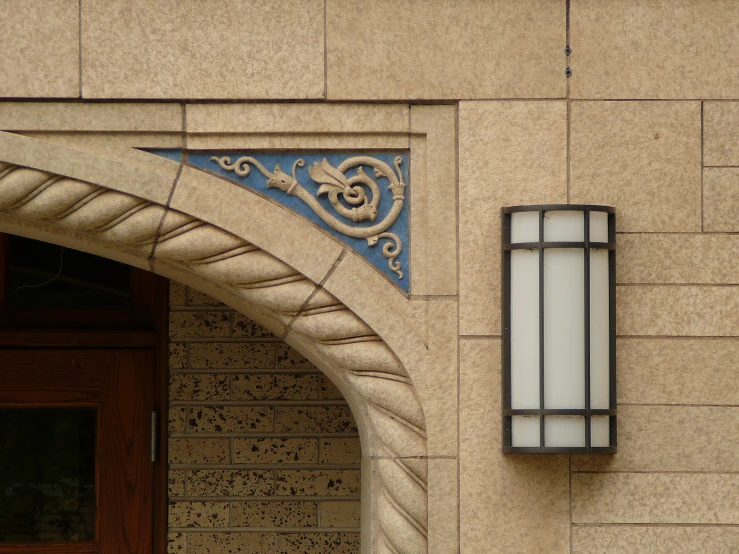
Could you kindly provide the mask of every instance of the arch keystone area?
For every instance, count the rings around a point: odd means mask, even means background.
[[[350,404],[360,427],[364,456],[372,456],[377,472],[375,493],[365,490],[363,502],[372,498],[371,515],[376,553],[421,554],[427,553],[428,507],[428,480],[426,424],[419,397],[409,373],[386,341],[341,301],[295,267],[250,241],[243,228],[237,231],[219,226],[209,218],[167,207],[173,180],[134,166],[9,133],[0,133],[0,230],[46,240],[146,268],[209,293],[269,328],[316,363],[340,388]],[[287,235],[283,228],[259,229],[259,241],[289,242],[300,228]],[[337,259],[328,260],[328,267],[344,258],[341,247]],[[310,235],[312,225],[304,221]]]

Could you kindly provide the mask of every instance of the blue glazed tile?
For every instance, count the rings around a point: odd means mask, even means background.
[[[179,163],[183,162],[182,161],[182,151],[179,149],[141,149],[146,152],[157,155],[161,156]]]
[[[408,155],[403,152],[360,153],[354,152],[307,153],[233,152],[188,152],[186,158],[190,165],[212,172],[273,199],[288,208],[306,217],[350,246],[385,274],[395,285],[408,292],[410,283],[408,265],[409,254],[408,229],[409,196]],[[350,185],[365,192],[366,199],[355,196],[355,204],[348,204],[346,197],[351,196]],[[388,233],[396,235],[401,243],[400,252],[395,256],[396,241],[387,235],[378,233]],[[290,187],[293,181],[292,173],[304,192]],[[170,150],[154,152],[172,159]],[[400,169],[400,183],[390,190],[391,179],[397,183]],[[373,204],[374,195],[379,196],[379,200]],[[382,174],[376,174],[376,168],[381,168]],[[377,189],[372,191],[372,183],[376,183]],[[343,163],[346,171],[338,170]],[[372,211],[375,204],[376,216]],[[392,222],[387,228],[383,225]]]

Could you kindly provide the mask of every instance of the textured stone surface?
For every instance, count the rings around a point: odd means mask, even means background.
[[[736,385],[736,362],[739,358],[739,339],[708,339],[618,338],[617,343],[617,359],[618,397],[619,403],[646,404],[692,404],[739,405],[739,389]]]
[[[194,433],[264,432],[269,432],[273,430],[274,422],[274,408],[266,406],[197,406],[189,408],[188,431]]]
[[[360,523],[360,517],[361,507],[359,501],[351,501],[347,502],[322,502],[319,507],[320,523],[321,527],[358,528]]]
[[[359,533],[314,533],[310,534],[298,533],[292,533],[288,534],[278,534],[276,538],[276,554],[292,554],[296,552],[307,554],[322,554],[329,551],[333,554],[355,554],[359,551],[360,541]]]
[[[334,470],[330,471],[316,470],[278,470],[276,476],[276,495],[281,496],[358,496],[360,492],[360,470]]]
[[[739,264],[735,263],[739,255],[739,236],[733,235],[681,234],[618,234],[617,239],[617,283],[648,283],[659,284],[674,283],[697,284],[739,284]]]
[[[152,104],[148,103],[104,103],[100,104],[59,102],[14,102],[0,104],[0,128],[15,131],[97,131],[140,132],[153,131],[177,133],[182,132],[182,107],[175,103]],[[31,5],[36,3],[27,1],[26,5]]]
[[[739,541],[739,528],[735,527],[651,526],[607,526],[574,526],[572,538],[572,554],[666,554],[678,552],[682,554],[701,554],[710,553],[732,554],[736,552]]]
[[[168,443],[169,455],[169,463],[174,464],[229,463],[230,459],[229,444],[229,439],[213,438],[170,438]]]
[[[210,312],[199,311],[195,312],[170,312],[170,335],[171,339],[214,337],[228,337],[230,333],[230,312]]]
[[[645,472],[654,471],[739,472],[739,407],[655,406],[619,406],[618,417],[618,454],[614,456],[592,455],[573,455],[571,467],[574,471],[624,471]]]
[[[617,334],[622,335],[713,336],[739,336],[739,289],[735,287],[705,286],[617,286]]]
[[[170,433],[184,433],[186,425],[186,407],[173,406],[169,408],[168,423],[168,429]]]
[[[168,497],[184,496],[185,492],[185,470],[170,470],[168,476]]]
[[[190,363],[192,369],[272,369],[274,365],[275,345],[268,343],[192,343],[190,347]]]
[[[302,374],[298,375],[284,374],[246,374],[242,375],[234,375],[232,380],[233,400],[317,400],[319,376],[315,374]]]
[[[736,508],[736,500],[739,496],[739,474],[689,474],[673,473],[663,474],[645,473],[574,473],[572,477],[572,523],[680,523],[739,524],[739,512]]]
[[[233,337],[266,338],[266,337],[273,338],[275,336],[263,327],[257,324],[242,314],[238,313],[233,313]]]
[[[276,432],[283,432],[325,433],[340,432],[357,432],[356,424],[349,408],[344,406],[327,406],[293,407],[277,407],[276,414]]]
[[[705,168],[703,174],[703,186],[704,230],[712,232],[739,232],[739,226],[739,174],[739,168]]]
[[[505,554],[531,552],[562,554],[569,552],[569,533],[568,456],[501,455],[500,400],[500,339],[462,339],[460,347],[461,396],[465,401],[460,408],[460,551],[465,554],[484,552],[492,554]]]
[[[274,535],[270,533],[189,533],[187,539],[188,554],[274,554]]]
[[[357,463],[361,455],[361,446],[358,438],[328,438],[320,440],[320,462],[323,464],[340,464]]]
[[[739,65],[739,47],[733,39],[736,33],[736,22],[739,18],[739,6],[731,0],[712,0],[705,2],[658,0],[628,0],[614,3],[607,0],[572,0],[570,15],[572,55],[571,62],[573,73],[571,80],[572,96],[582,98],[730,98],[739,96],[739,77],[726,68]]]
[[[169,366],[170,370],[177,369],[184,369],[187,365],[187,345],[182,343],[169,343]]]
[[[320,389],[319,394],[321,400],[328,400],[343,399],[343,396],[340,391],[336,386],[329,378],[322,374],[320,376]]]
[[[250,502],[232,502],[231,507],[231,519],[232,525],[242,527],[315,527],[317,523],[317,504],[313,502],[262,502],[252,501]]]
[[[231,376],[222,374],[174,374],[170,376],[169,390],[170,400],[230,400]]]
[[[705,166],[739,166],[739,102],[703,102],[703,122],[704,126],[703,135],[704,144],[703,149],[703,162]]]
[[[562,203],[567,202],[566,167],[566,107],[564,102],[462,102],[459,109],[459,198],[460,214],[459,245],[460,273],[460,334],[500,334],[500,207],[521,204]]]
[[[204,528],[210,528],[227,527],[229,523],[229,502],[197,502],[183,501],[179,502],[171,503],[169,507],[169,526],[175,528],[193,527]]]
[[[79,5],[77,0],[6,0],[0,9],[0,49],[3,53],[0,62],[0,97],[79,97]]]
[[[89,2],[84,7],[82,25],[82,46],[85,61],[82,74],[83,97],[90,98],[318,98],[323,96],[323,4],[317,0],[268,2],[251,1],[228,4],[169,0],[153,4],[136,0],[126,0],[111,6],[104,2]]]
[[[281,344],[276,349],[276,368],[281,369],[315,369],[315,366],[301,354],[297,351],[285,344]]]
[[[274,494],[274,472],[267,470],[190,470],[187,475],[188,481],[187,486],[189,495],[199,497],[227,497],[268,496]]]
[[[301,464],[318,462],[318,440],[309,438],[247,438],[243,439],[234,439],[234,462],[248,464]],[[353,461],[358,460],[360,455],[357,451]]]
[[[574,203],[613,205],[617,210],[617,231],[681,232],[701,230],[701,118],[699,102],[573,102],[571,110],[571,147],[570,201]]]
[[[167,536],[167,554],[186,554],[187,546],[187,538],[185,533],[169,533]]]
[[[508,1],[491,3],[467,3],[462,10],[459,3],[447,0],[430,3],[415,1],[398,4],[388,0],[369,2],[354,0],[340,0],[327,3],[327,87],[329,99],[418,99],[516,97],[562,97],[565,93],[562,46],[565,42],[565,5],[540,0]],[[443,42],[438,32],[441,21],[444,29]],[[367,23],[382,21],[381,25]]]

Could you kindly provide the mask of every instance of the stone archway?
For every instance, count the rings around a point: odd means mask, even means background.
[[[167,204],[138,196],[104,181],[107,186],[54,169],[53,159],[33,164],[34,155],[13,148],[8,156],[0,150],[0,229],[34,237],[127,262],[202,289],[256,320],[308,357],[335,381],[349,402],[360,428],[363,452],[372,459],[376,475],[370,491],[364,490],[363,503],[372,501],[370,509],[374,551],[405,554],[427,553],[428,506],[427,495],[426,425],[420,401],[409,374],[388,343],[336,297],[296,269],[238,235],[201,218],[170,208]],[[140,169],[113,162],[119,174],[117,180],[141,177]],[[16,146],[37,142],[17,136]],[[262,230],[279,236],[281,229]],[[68,149],[53,147],[58,156]]]

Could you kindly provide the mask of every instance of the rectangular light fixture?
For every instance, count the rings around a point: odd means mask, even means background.
[[[615,453],[617,444],[616,398],[615,305],[615,209],[605,206],[567,204],[505,207],[502,212],[503,300],[503,365],[502,369],[503,451],[511,453]]]

